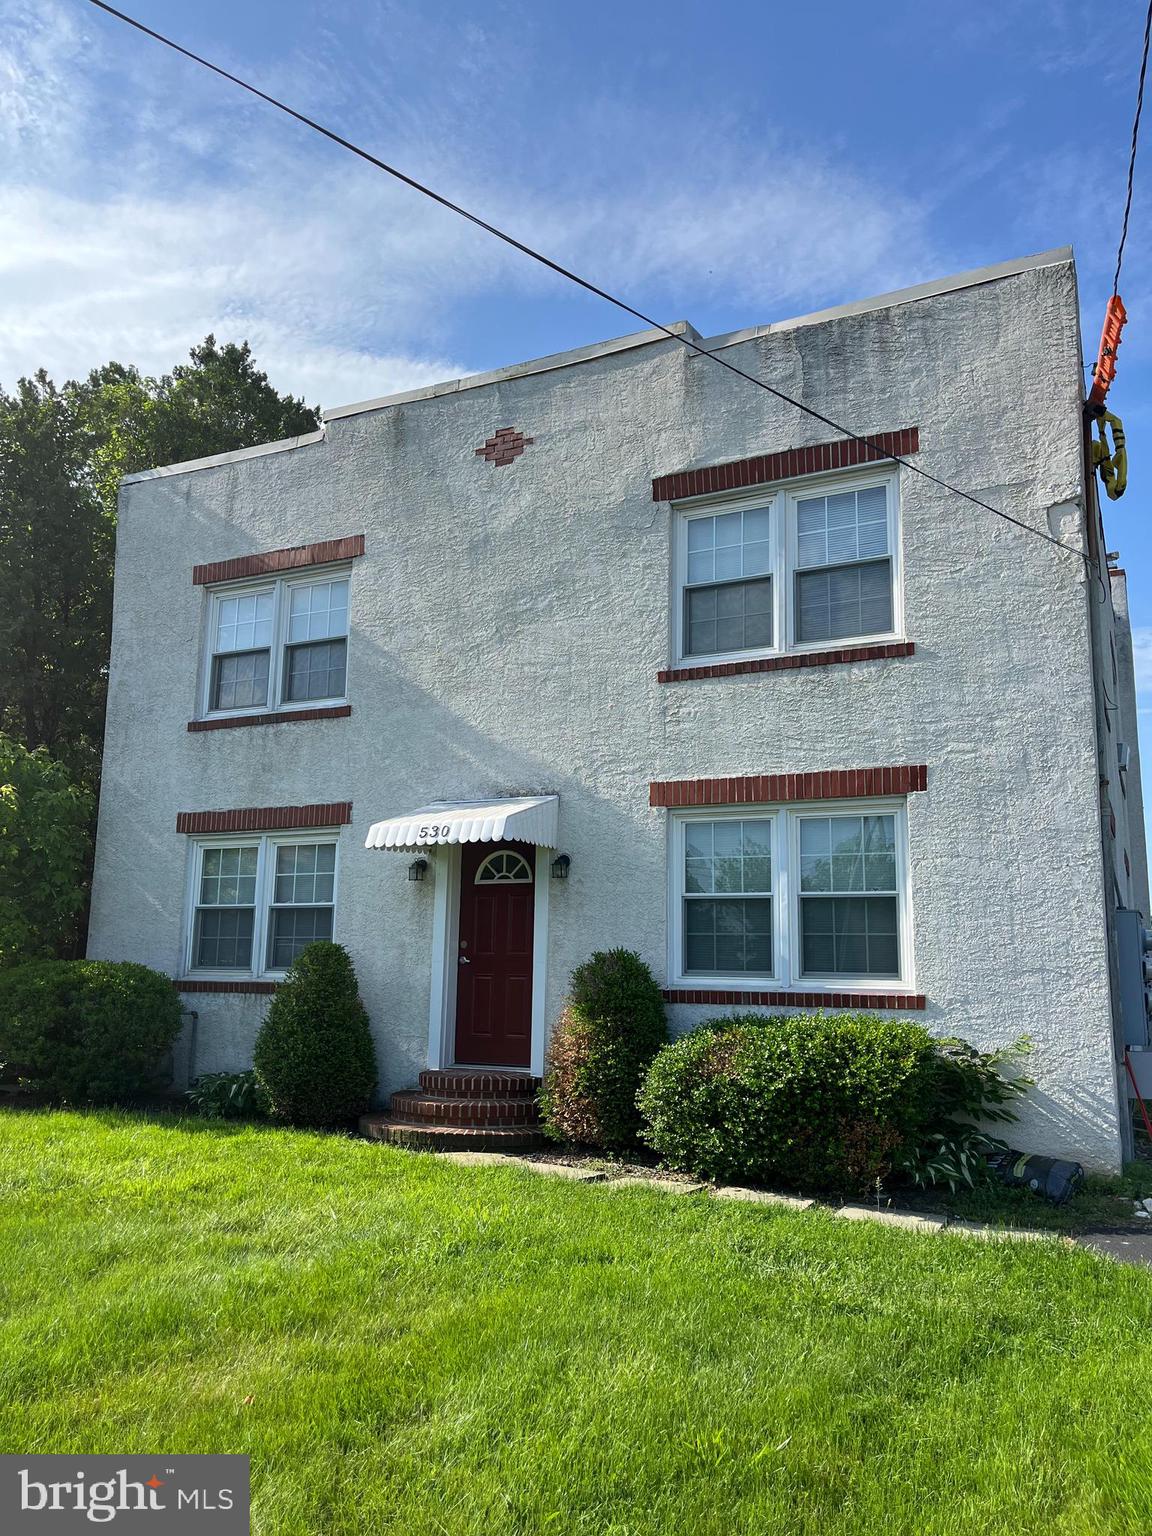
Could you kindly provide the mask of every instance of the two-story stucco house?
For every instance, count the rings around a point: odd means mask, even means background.
[[[1025,1147],[1115,1169],[1129,1135],[1120,1061],[1116,911],[1149,907],[1124,575],[1109,568],[1084,439],[1082,360],[1073,259],[1063,250],[699,344],[908,462],[897,465],[655,331],[328,413],[315,435],[129,476],[121,498],[109,708],[90,953],[145,962],[170,974],[196,1016],[193,1072],[246,1067],[269,994],[303,944],[330,935],[350,950],[375,1031],[384,1095],[402,1125],[517,1124],[517,1087],[539,1072],[571,969],[597,947],[635,948],[660,977],[676,1030],[724,1010],[866,1007],[989,1047],[1029,1033],[1037,1082],[1014,1138]],[[452,1067],[495,1068],[500,1112]],[[997,506],[1017,527],[916,473],[912,464]]]

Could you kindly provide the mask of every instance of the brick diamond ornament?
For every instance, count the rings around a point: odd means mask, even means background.
[[[506,465],[522,454],[526,446],[533,443],[534,439],[513,428],[506,427],[499,429],[480,447],[474,450],[476,455],[497,466]]]

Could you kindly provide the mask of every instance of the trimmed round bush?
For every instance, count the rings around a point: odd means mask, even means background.
[[[294,1124],[320,1128],[348,1124],[369,1109],[377,1078],[375,1051],[366,1011],[360,999],[354,970],[347,952],[338,944],[319,940],[301,950],[272,1001],[256,1041],[254,1060],[255,1075],[274,1116]]]
[[[169,1054],[181,1028],[181,1003],[169,977],[145,966],[128,962],[78,961],[34,961],[0,973],[0,1061],[32,1091],[58,1101],[77,1104],[127,1101],[159,1090],[168,1084]]]
[[[595,953],[572,973],[569,1000],[551,1038],[541,1103],[545,1129],[554,1139],[613,1149],[634,1147],[642,1123],[635,1099],[644,1073],[668,1037],[664,1005],[658,985],[648,966],[632,951],[619,949]]]
[[[889,1171],[897,1149],[916,1137],[930,1114],[934,1080],[934,1041],[925,1028],[909,1021],[888,1022],[870,1014],[820,1014],[804,1016],[739,1015],[711,1020],[662,1050],[651,1065],[638,1098],[646,1125],[641,1137],[671,1166],[718,1180],[748,1180],[805,1189],[861,1190]]]

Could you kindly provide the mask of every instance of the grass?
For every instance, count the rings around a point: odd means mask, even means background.
[[[833,1216],[551,1181],[516,1168],[469,1169],[342,1138],[156,1116],[15,1112],[0,1115],[0,1451],[243,1451],[252,1454],[256,1530],[263,1536],[480,1536],[730,1536],[734,1531],[789,1536],[1143,1535],[1152,1527],[1152,1410],[1140,1388],[1152,1373],[1152,1275],[1058,1243],[996,1244],[838,1223]]]
[[[967,1219],[1009,1226],[1040,1228],[1059,1232],[1078,1233],[1097,1228],[1152,1232],[1152,1223],[1134,1217],[1134,1199],[1152,1195],[1152,1165],[1146,1162],[1128,1164],[1123,1175],[1112,1177],[1088,1176],[1074,1194],[1062,1205],[1056,1206],[1024,1188],[1010,1188],[997,1182],[951,1195],[946,1192],[927,1191],[921,1198],[922,1203]]]

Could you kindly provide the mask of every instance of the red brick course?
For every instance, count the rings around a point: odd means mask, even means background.
[[[201,585],[238,580],[355,558],[365,553],[365,534],[360,534],[265,552],[193,566],[192,584]]]
[[[273,830],[299,830],[335,827],[351,823],[352,817],[352,802],[275,807],[256,807],[226,810],[179,812],[176,819],[176,832],[188,834],[254,832]]]
[[[247,727],[265,726],[286,723],[299,723],[310,721],[348,717],[353,712],[350,705],[266,712],[252,715],[219,717],[189,721],[186,728],[190,732],[202,732]]]
[[[923,994],[852,992],[771,991],[749,992],[709,989],[673,988],[663,990],[662,995],[666,1002],[684,1004],[773,1006],[803,1008],[839,1008],[873,1010],[923,1010],[927,1003]]]
[[[503,1072],[498,1070],[445,1068],[422,1070],[419,1075],[420,1090],[425,1094],[472,1099],[494,1097],[506,1099],[521,1096],[534,1100],[542,1080],[527,1073]]]
[[[715,664],[692,664],[657,671],[657,681],[662,684],[701,679],[708,679],[856,662],[907,657],[915,653],[914,642],[901,641],[882,644],[847,647],[815,652],[803,652]]]
[[[740,776],[720,778],[655,782],[649,784],[651,806],[677,807],[717,805],[765,804],[896,795],[927,789],[927,765],[915,765],[818,772]]]
[[[390,1102],[391,1113],[394,1119],[444,1126],[483,1127],[509,1127],[538,1124],[540,1117],[539,1110],[533,1098],[522,1096],[512,1098],[482,1097],[470,1099],[453,1096],[409,1092],[392,1094]]]
[[[526,435],[514,428],[500,428],[486,440],[484,444],[474,450],[476,455],[497,466],[503,466],[509,464],[524,452],[524,448],[534,442],[534,438]]]
[[[907,456],[919,451],[918,426],[900,430],[870,434],[868,443],[855,439],[843,439],[655,477],[652,483],[653,501],[671,501],[770,483],[799,476],[883,461],[889,455]]]

